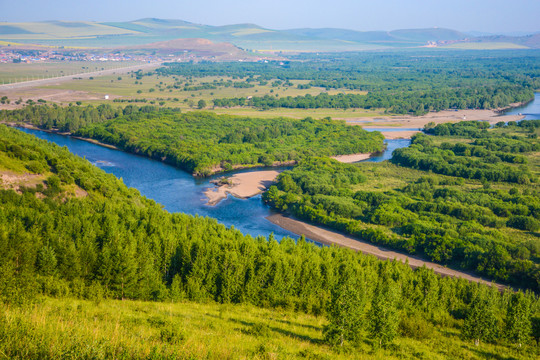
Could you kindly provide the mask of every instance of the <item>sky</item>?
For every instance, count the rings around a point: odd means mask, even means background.
[[[536,32],[540,31],[540,0],[280,0],[154,0],[150,1],[132,0],[96,0],[88,1],[66,0],[0,0],[0,21],[7,22],[44,21],[50,20],[93,21],[128,21],[148,17],[167,19],[179,19],[200,24],[213,25],[223,25],[243,23],[252,23],[271,29],[313,28],[332,27],[364,31],[438,27],[449,28],[462,31],[477,31],[491,33]]]

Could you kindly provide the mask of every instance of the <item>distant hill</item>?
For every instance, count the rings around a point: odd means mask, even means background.
[[[479,37],[471,39],[470,42],[502,42],[511,43],[537,49],[540,48],[540,33],[533,34],[524,36],[513,36],[495,35]]]
[[[151,50],[162,55],[178,55],[187,52],[210,58],[210,57],[221,60],[234,60],[251,57],[251,56],[241,49],[229,43],[215,43],[208,39],[192,38],[188,38],[184,39],[178,39],[159,42],[141,45],[124,47],[122,50],[130,50],[135,52],[139,50]]]
[[[277,30],[264,28],[255,24],[236,24],[221,26],[213,26],[172,19],[145,18],[127,22],[112,22],[54,21],[19,23],[0,23],[0,40],[17,43],[62,46],[102,47],[107,48],[133,46],[164,42],[179,39],[206,39],[216,43],[227,42],[241,48],[263,51],[350,51],[372,49],[413,48],[427,46],[460,46],[464,48],[489,48],[492,42],[494,48],[540,48],[539,34],[523,36],[508,36],[500,35],[476,36],[449,29],[439,28],[417,29],[405,29],[389,31],[360,31],[332,28]]]

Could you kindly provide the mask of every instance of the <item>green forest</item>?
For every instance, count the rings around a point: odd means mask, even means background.
[[[329,95],[325,93],[314,96],[308,94],[294,97],[275,94],[260,96],[221,98],[213,98],[214,107],[250,106],[261,109],[282,108],[312,109],[317,108],[340,108],[384,109],[390,113],[422,115],[428,112],[450,109],[496,109],[508,106],[513,103],[526,102],[533,98],[535,90],[540,88],[539,52],[510,52],[506,51],[492,52],[444,52],[427,50],[420,52],[381,53],[303,54],[291,57],[289,61],[270,61],[258,63],[200,63],[195,66],[189,63],[168,63],[154,72],[146,73],[139,72],[138,77],[155,74],[177,78],[174,87],[196,91],[188,86],[192,78],[219,77],[233,77],[227,82],[219,81],[209,82],[205,88],[213,88],[241,83],[236,79],[244,80],[245,87],[271,82],[272,87],[284,89],[294,86],[300,89],[318,87],[326,89],[364,91],[368,94],[345,94]],[[303,81],[295,86],[293,81]]]
[[[116,146],[124,150],[164,161],[199,176],[245,167],[290,164],[310,156],[328,156],[345,154],[377,152],[383,150],[383,136],[379,133],[370,133],[359,127],[347,126],[344,121],[333,121],[329,119],[316,120],[311,118],[300,120],[282,118],[262,119],[214,114],[210,112],[191,112],[183,114],[173,109],[161,109],[150,106],[137,107],[130,104],[121,110],[107,105],[82,107],[72,106],[64,108],[56,106],[29,106],[23,109],[0,113],[0,120],[26,122],[47,130],[56,129]]]
[[[476,272],[501,282],[536,291],[540,291],[540,195],[537,184],[540,167],[538,160],[540,121],[523,121],[519,123],[499,124],[495,129],[488,129],[488,123],[466,122],[428,126],[426,131],[436,136],[420,134],[413,137],[411,146],[394,151],[391,163],[346,165],[330,159],[314,158],[302,162],[292,170],[281,173],[277,184],[264,194],[264,200],[273,207],[302,219],[343,231],[368,241],[425,257],[433,261]]]
[[[4,304],[0,319],[0,353],[9,358],[54,358],[59,356],[77,358],[173,358],[173,347],[185,348],[183,342],[198,334],[194,327],[181,330],[172,313],[201,308],[202,304],[242,304],[289,313],[311,314],[325,319],[318,336],[320,340],[315,351],[327,351],[328,357],[348,355],[350,351],[370,352],[378,349],[415,356],[409,347],[396,347],[404,341],[424,341],[427,355],[462,357],[476,347],[482,351],[473,356],[488,357],[504,351],[518,358],[537,357],[540,332],[540,304],[535,293],[504,291],[459,279],[439,276],[424,268],[413,270],[406,264],[378,259],[337,247],[318,247],[303,240],[254,238],[218,224],[216,220],[166,212],[156,203],[143,197],[134,189],[128,189],[121,181],[62,148],[0,124],[0,168],[3,174],[30,176],[43,180],[14,188],[0,183],[0,289],[0,301]],[[280,186],[302,186],[293,182],[295,172],[312,165],[315,174],[305,180],[321,190],[334,187],[345,194],[348,185],[360,184],[366,179],[356,166],[339,164],[327,159],[307,161],[280,177]],[[150,340],[154,345],[136,354],[119,332],[137,328],[141,334],[157,332],[157,338],[140,339],[136,348]],[[98,304],[109,299],[124,299],[125,303],[107,303],[119,313],[129,313],[132,321],[119,321]],[[138,304],[127,300],[148,300],[166,303],[184,303],[182,307],[168,308],[166,317],[152,305]],[[264,338],[274,332],[268,324],[247,326],[246,334]],[[64,332],[43,327],[45,318],[76,335],[81,341],[57,338]],[[439,348],[440,341],[449,335],[464,345],[462,349]],[[343,170],[326,176],[332,183],[312,183],[325,170],[336,170],[341,165]],[[520,188],[512,196],[530,197],[531,207],[538,198]],[[84,329],[86,320],[94,323],[93,340],[88,338]],[[219,322],[236,308],[221,308],[215,322]],[[321,205],[334,203],[331,196],[321,195]],[[310,353],[298,352],[289,356],[310,357]],[[427,180],[418,185],[440,186]],[[246,316],[259,310],[247,307]],[[300,193],[291,191],[287,196],[298,197]],[[481,226],[470,221],[468,228]],[[274,187],[269,194],[281,191]],[[216,312],[207,307],[206,314]],[[104,328],[112,320],[112,328]],[[190,356],[199,354],[194,348]]]

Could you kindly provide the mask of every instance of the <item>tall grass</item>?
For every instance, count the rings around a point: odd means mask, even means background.
[[[79,300],[42,298],[38,303],[28,307],[3,307],[0,313],[0,359],[221,359],[283,359],[296,358],[319,359],[471,359],[511,358],[522,359],[533,358],[533,352],[538,349],[505,347],[501,345],[482,344],[478,347],[460,340],[458,331],[450,325],[436,329],[425,322],[405,322],[401,327],[405,337],[401,337],[386,349],[379,349],[366,340],[353,347],[332,348],[322,343],[322,329],[326,322],[324,318],[305,315],[285,310],[262,309],[247,305],[200,304],[191,302],[177,303],[161,303],[105,300],[99,303]]]

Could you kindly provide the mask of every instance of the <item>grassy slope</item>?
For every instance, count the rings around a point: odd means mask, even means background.
[[[247,305],[213,304],[199,304],[191,302],[166,303],[108,300],[94,302],[81,300],[44,298],[37,304],[28,308],[16,308],[4,307],[0,313],[0,355],[15,359],[43,359],[63,357],[78,358],[136,358],[251,359],[307,358],[312,359],[493,359],[504,353],[506,358],[519,359],[529,359],[535,349],[527,348],[518,349],[483,343],[477,347],[460,339],[458,332],[451,323],[425,333],[419,338],[401,337],[386,349],[372,349],[370,342],[362,342],[355,348],[334,349],[322,343],[322,329],[326,322],[323,318],[306,315],[282,309],[262,309]]]

